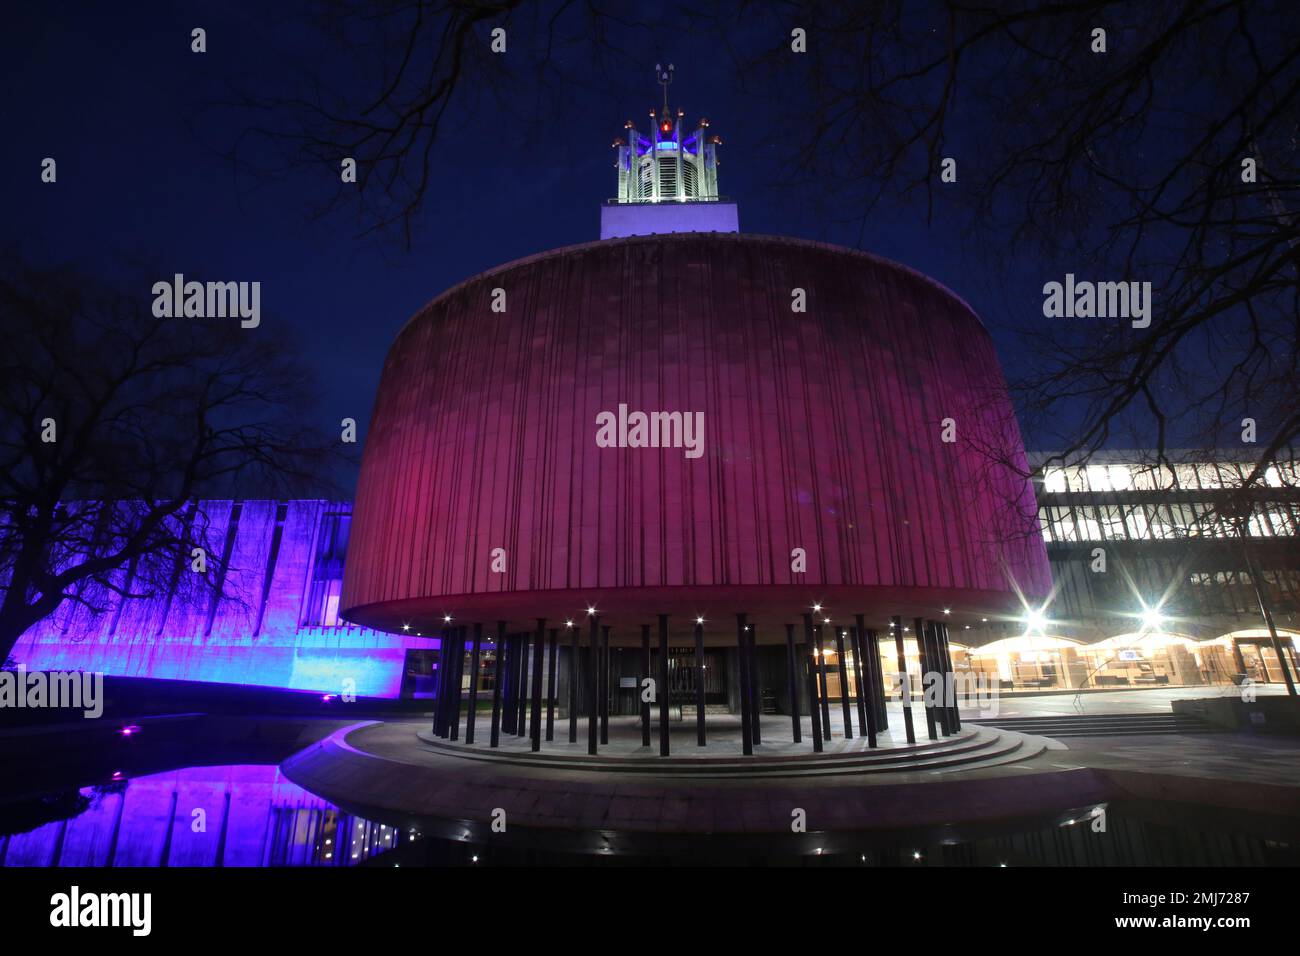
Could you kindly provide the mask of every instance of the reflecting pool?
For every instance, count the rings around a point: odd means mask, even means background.
[[[243,764],[184,768],[116,781],[2,809],[0,820],[0,866],[178,866],[191,867],[322,866],[359,864],[399,845],[402,835],[397,829],[356,818],[287,780],[276,765]]]

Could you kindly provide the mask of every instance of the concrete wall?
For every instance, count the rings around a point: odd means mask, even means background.
[[[185,591],[124,600],[107,588],[86,596],[105,609],[97,613],[71,601],[27,632],[12,654],[30,670],[88,670],[124,676],[231,683],[341,693],[350,687],[360,696],[398,696],[406,648],[438,647],[437,640],[355,626],[317,626],[304,604],[311,584],[318,531],[327,513],[350,512],[351,505],[312,500],[287,502],[268,589],[264,587],[271,561],[279,503],[270,501],[213,501],[200,504],[212,523],[210,541],[224,543],[234,521],[230,566],[220,601],[213,612],[209,597]]]

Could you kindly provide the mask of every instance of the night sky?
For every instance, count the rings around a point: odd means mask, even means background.
[[[923,271],[971,302],[993,331],[1005,363],[1015,359],[1015,341],[1002,318],[1007,289],[991,290],[980,266],[938,217],[929,227],[916,207],[885,205],[865,224],[833,220],[815,186],[789,190],[781,130],[802,121],[799,91],[791,90],[787,102],[760,101],[740,91],[727,61],[709,35],[675,35],[647,44],[615,74],[550,91],[524,141],[516,117],[453,109],[435,168],[444,184],[427,199],[410,248],[392,234],[360,236],[356,217],[346,210],[318,219],[309,214],[337,183],[337,169],[304,170],[268,182],[226,158],[250,123],[249,114],[225,105],[238,90],[271,96],[287,78],[287,65],[310,38],[293,14],[260,4],[34,5],[10,11],[0,43],[0,60],[6,66],[3,163],[5,239],[38,264],[66,264],[110,276],[132,261],[154,266],[161,276],[262,282],[263,321],[295,325],[321,377],[321,403],[302,412],[332,429],[346,415],[366,426],[384,354],[397,331],[416,309],[448,287],[491,266],[543,250],[597,239],[599,205],[616,190],[611,143],[629,117],[642,126],[661,95],[652,71],[659,58],[676,64],[671,104],[685,108],[688,122],[706,114],[723,140],[720,189],[739,203],[742,231],[814,239],[867,249]],[[40,183],[40,161],[48,155],[58,160],[58,184]],[[207,29],[208,53],[190,52],[190,29]],[[334,81],[349,83],[349,61],[328,65]],[[568,71],[582,76],[581,53],[569,52]],[[528,113],[531,91],[519,90],[519,112]],[[1036,310],[1041,302],[1036,289],[1021,300]]]

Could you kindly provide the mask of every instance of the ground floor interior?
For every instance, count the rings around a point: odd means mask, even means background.
[[[1054,637],[1032,636],[1003,639],[977,648],[951,642],[949,652],[955,673],[975,678],[980,689],[1001,694],[1236,686],[1248,681],[1258,685],[1286,684],[1278,656],[1268,632],[1247,630],[1200,642],[1175,634],[1127,635],[1092,644],[1081,644]],[[670,706],[681,713],[694,713],[702,680],[705,707],[712,713],[731,713],[739,710],[737,649],[705,647],[701,669],[693,646],[669,646],[668,663]],[[762,713],[789,713],[788,655],[784,646],[756,646],[757,702]],[[639,713],[640,649],[610,647],[609,714],[628,715]],[[858,662],[850,645],[845,650],[843,671],[837,642],[825,640],[826,696],[832,701],[861,696]],[[408,649],[401,696],[430,699],[436,695],[441,654],[438,649]],[[460,677],[461,695],[489,705],[498,676],[498,649],[486,643],[480,648],[477,671],[467,653]],[[887,696],[898,700],[900,667],[895,641],[878,640],[878,656]],[[921,694],[922,667],[917,642],[909,637],[903,643],[905,668],[913,697]],[[568,705],[568,646],[556,644],[558,705],[563,713]],[[1292,678],[1300,669],[1293,634],[1286,630],[1279,634]],[[651,674],[659,673],[658,650],[651,648]],[[807,709],[807,686],[799,681],[801,708]],[[551,670],[549,645],[543,649],[543,670]],[[579,680],[579,707],[585,707],[585,682]],[[587,648],[579,646],[580,667],[585,668]],[[803,659],[803,644],[796,653]]]

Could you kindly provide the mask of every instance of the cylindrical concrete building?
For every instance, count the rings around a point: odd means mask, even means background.
[[[386,360],[363,460],[342,600],[345,617],[377,628],[435,630],[444,617],[528,626],[538,617],[563,622],[594,606],[624,639],[662,613],[684,634],[699,617],[720,622],[744,611],[768,640],[816,603],[839,615],[865,613],[869,626],[886,627],[889,615],[937,617],[941,607],[963,613],[1019,614],[1025,596],[1046,595],[1049,573],[1015,421],[991,339],[973,311],[950,291],[914,271],[861,252],[810,242],[735,233],[675,233],[619,238],[542,253],[483,273],[439,295],[403,328]]]

